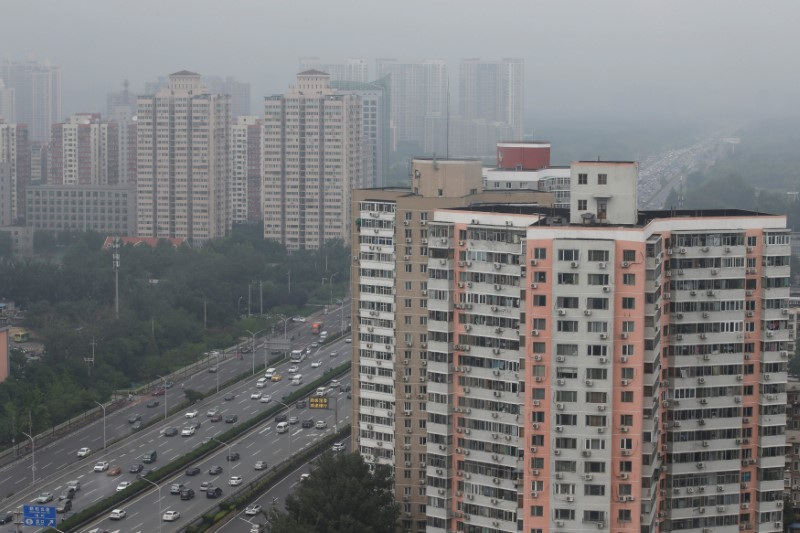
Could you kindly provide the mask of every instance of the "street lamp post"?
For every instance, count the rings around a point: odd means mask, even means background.
[[[102,404],[98,402],[93,402],[95,403],[99,406],[100,406],[103,412],[103,446],[104,452],[106,449],[106,407]]]
[[[344,300],[338,299],[336,300],[340,307],[340,334],[344,335],[344,323],[343,314],[344,304]]]
[[[244,297],[240,296],[237,302],[237,319],[241,317],[240,306],[241,302],[243,298]]]
[[[230,445],[214,437],[209,437],[210,439],[223,445],[228,449],[228,456],[232,458],[232,449]]]
[[[162,497],[161,488],[160,484],[158,484],[152,481],[148,480],[144,477],[140,477],[140,479],[156,487],[158,491],[158,495],[159,513],[158,515],[159,525],[158,531],[161,532],[161,526],[163,519],[162,514]]]
[[[251,347],[252,355],[252,372],[255,376],[255,336],[267,330],[263,329],[256,332],[253,332],[249,330],[244,330],[248,333],[251,334],[252,338],[252,349]],[[266,368],[266,347],[265,349],[265,370]]]
[[[35,442],[33,436],[24,432],[20,432],[31,440],[32,460],[32,464],[31,468],[32,472],[32,485],[35,485]]]
[[[334,272],[330,277],[329,281],[330,299],[330,305],[332,305],[333,301],[332,290],[333,278],[340,272]]]
[[[292,438],[291,431],[291,427],[287,432],[289,440],[289,445],[288,445],[290,452],[292,447],[291,444],[291,436]],[[276,400],[275,399],[276,403],[277,403],[283,406],[288,410],[290,410],[290,407],[286,404],[280,401]]]
[[[163,380],[164,402],[164,410],[165,420],[167,420],[167,415],[168,411],[167,406],[167,380],[164,376],[157,375],[157,377]]]

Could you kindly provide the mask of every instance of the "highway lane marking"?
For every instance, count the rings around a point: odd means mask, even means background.
[[[248,449],[254,445],[257,444],[257,441],[254,441],[252,442],[245,447],[248,448]]]

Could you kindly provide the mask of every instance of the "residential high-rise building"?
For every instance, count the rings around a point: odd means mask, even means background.
[[[135,103],[133,107],[123,104],[111,105],[109,118],[109,122],[116,124],[118,135],[118,157],[119,161],[118,170],[118,178],[117,183],[136,185],[137,163],[137,119],[135,113]]]
[[[129,81],[124,79],[122,91],[117,92],[107,93],[107,103],[106,114],[109,118],[112,117],[116,109],[121,107],[135,110],[136,107],[137,95],[129,90]]]
[[[229,199],[229,213],[231,225],[262,221],[261,208],[261,142],[262,122],[260,118],[255,116],[239,116],[231,127],[230,144]]]
[[[154,95],[138,97],[137,124],[137,235],[143,237],[183,237],[195,243],[226,235],[228,219],[227,213],[228,155],[230,127],[230,98],[226,95],[212,94],[200,83],[200,75],[189,71],[180,71],[169,76],[169,84]]]
[[[460,64],[459,73],[459,115],[464,120],[482,120],[488,123],[504,123],[511,127],[512,138],[521,140],[523,131],[524,103],[524,60],[520,58],[506,58],[499,60],[464,59]]]
[[[30,183],[34,185],[46,184],[49,176],[49,143],[31,142],[30,145]]]
[[[230,96],[231,100],[231,116],[234,117],[250,114],[250,83],[237,81],[234,77],[230,76],[225,77],[214,75],[208,75],[201,78],[201,83],[210,93]],[[154,82],[149,82],[145,83],[145,94],[153,94],[166,87],[169,83],[167,77],[160,77]]]
[[[429,422],[425,406],[429,400],[426,367],[431,362],[428,356],[429,288],[429,248],[432,242],[429,225],[437,208],[451,208],[460,211],[473,204],[552,205],[552,195],[533,191],[482,192],[481,164],[478,160],[417,159],[413,160],[410,188],[363,189],[354,191],[352,208],[354,261],[351,272],[354,340],[353,349],[353,364],[359,371],[357,384],[354,388],[354,450],[358,450],[368,461],[391,465],[395,472],[395,494],[403,512],[401,518],[404,531],[426,531],[426,426]]]
[[[16,123],[27,124],[30,141],[49,142],[51,125],[61,121],[62,112],[61,107],[62,90],[61,81],[61,70],[46,63],[35,61],[14,62],[6,60],[0,64],[0,76],[6,87],[14,89]]]
[[[49,183],[61,185],[102,185],[119,183],[120,166],[119,125],[114,122],[103,121],[99,113],[81,113],[70,116],[66,122],[52,125],[50,146]]]
[[[425,261],[408,269],[399,236],[412,225],[392,202],[378,202],[380,191],[358,191],[359,255],[353,270],[354,356],[359,372],[353,446],[371,461],[395,463],[397,491],[405,516],[404,530],[513,532],[520,531],[782,531],[787,365],[795,341],[788,322],[789,236],[785,217],[738,210],[636,211],[637,163],[620,161],[585,161],[572,164],[570,209],[544,208],[519,202],[477,202],[434,209],[425,224]],[[424,270],[418,295],[407,297],[401,271]],[[411,500],[424,488],[426,499]]]
[[[0,121],[0,164],[5,164],[6,170],[0,173],[0,178],[4,183],[0,185],[5,197],[2,217],[5,226],[9,221],[15,225],[24,224],[24,207],[25,189],[30,184],[31,156],[27,125],[21,124],[7,124]]]
[[[331,81],[341,81],[367,83],[369,80],[369,70],[367,60],[363,58],[351,58],[341,63],[324,62],[319,57],[305,57],[300,59],[300,71],[315,70],[328,73],[331,77]]]
[[[341,93],[357,95],[361,101],[362,113],[361,129],[366,153],[362,165],[364,173],[364,184],[368,187],[376,187],[383,186],[388,175],[390,140],[390,80],[388,76],[370,83],[342,81],[331,81],[331,87]]]
[[[15,123],[15,91],[12,87],[7,87],[2,79],[0,79],[0,120],[4,121],[7,123]]]
[[[311,69],[297,75],[297,85],[284,94],[265,98],[265,114],[262,141],[262,189],[265,238],[277,240],[289,249],[316,249],[328,241],[340,239],[347,243],[350,237],[350,220],[348,213],[352,189],[363,185],[362,161],[364,146],[361,130],[361,104],[357,95],[339,93],[330,87],[330,75]]]
[[[430,127],[426,128],[426,120],[444,120],[447,114],[448,77],[446,64],[443,60],[431,59],[418,62],[402,62],[395,59],[377,59],[377,77],[381,78],[390,74],[391,118],[395,139],[392,148],[419,153],[427,146],[440,155],[447,151],[441,139],[447,136],[437,136],[438,142],[426,142],[426,129],[429,137],[436,134]]]

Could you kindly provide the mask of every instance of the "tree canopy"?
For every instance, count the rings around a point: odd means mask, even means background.
[[[378,464],[372,472],[370,466],[357,454],[340,454],[324,453],[315,463],[315,468],[309,478],[298,485],[297,489],[287,497],[285,511],[275,509],[269,515],[270,532],[275,533],[295,533],[299,532],[332,533],[346,532],[357,533],[394,533],[400,509],[395,502],[392,490],[393,480],[388,466]]]

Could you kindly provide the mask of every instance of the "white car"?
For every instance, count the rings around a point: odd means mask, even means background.
[[[181,436],[186,437],[194,435],[196,431],[194,427],[188,426],[190,427],[184,427],[181,432]]]
[[[313,368],[317,368],[321,366],[323,361],[319,360],[318,361],[312,362],[311,367]]]
[[[243,480],[244,479],[240,476],[231,476],[229,480],[229,485],[232,486],[237,486],[242,484]]]
[[[332,450],[334,452],[341,452],[345,450],[345,446],[342,442],[338,442],[333,445]]]
[[[327,427],[327,422],[323,420],[318,420],[315,424],[315,428],[318,429],[326,429]]]
[[[131,485],[131,481],[122,481],[117,486],[115,491],[119,492],[124,490]]]
[[[77,453],[77,457],[81,458],[86,457],[91,454],[91,449],[87,447],[83,447],[79,449]]]
[[[294,374],[298,372],[299,371],[299,367],[297,365],[293,365],[288,369],[288,373],[290,374]]]
[[[346,338],[345,341],[347,343],[352,343],[352,338]]]
[[[310,478],[310,474],[308,473],[303,473],[305,474],[301,474],[300,478],[298,479],[302,482],[304,482]]]
[[[94,466],[94,472],[101,472],[106,471],[109,467],[109,462],[107,461],[98,461]]]
[[[186,413],[185,416],[187,418],[194,418],[198,416],[198,410],[194,409]]]
[[[260,399],[260,402],[263,403],[267,403],[271,402],[271,396],[269,395],[262,395]]]
[[[162,520],[166,522],[171,522],[176,520],[180,518],[180,512],[172,510],[167,510],[169,511],[164,512],[162,516]]]
[[[252,504],[245,509],[245,515],[252,516],[254,516],[261,512],[261,506],[258,504]]]
[[[125,510],[121,509],[115,509],[110,513],[110,517],[109,515],[110,520],[120,520],[125,518],[127,514]]]
[[[260,392],[252,392],[250,398],[256,400],[257,400],[261,398],[262,397],[262,393]]]
[[[220,413],[220,412],[219,408],[214,407],[214,408],[209,409],[205,415],[209,417],[214,416]]]
[[[302,322],[302,323],[306,322],[306,318],[305,317],[297,316],[295,317],[293,317],[292,320],[294,322]]]

